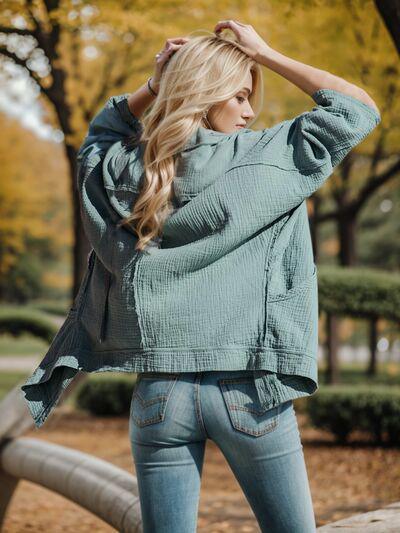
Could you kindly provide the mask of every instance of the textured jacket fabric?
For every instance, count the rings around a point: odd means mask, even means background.
[[[137,239],[133,230],[117,226],[117,222],[131,211],[143,180],[143,145],[137,142],[129,149],[125,140],[140,135],[142,124],[129,110],[126,94],[111,97],[90,124],[88,134],[79,150],[77,183],[85,232],[92,246],[85,275],[72,307],[40,364],[21,388],[37,428],[42,425],[64,390],[79,371],[180,372],[231,370],[253,370],[255,383],[262,410],[291,399],[312,394],[318,389],[318,299],[317,268],[314,261],[306,201],[327,179],[349,151],[363,140],[381,122],[380,114],[373,108],[352,97],[331,89],[320,89],[311,96],[316,104],[311,110],[262,130],[241,129],[228,134],[199,127],[177,157],[174,184],[174,210],[165,223],[162,237],[140,252],[133,250]]]

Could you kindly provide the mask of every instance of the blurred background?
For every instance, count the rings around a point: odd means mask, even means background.
[[[83,232],[75,183],[76,154],[87,132],[88,124],[110,96],[135,91],[153,72],[155,56],[167,38],[213,30],[217,21],[231,18],[253,26],[269,45],[290,57],[329,71],[365,89],[376,102],[383,116],[380,126],[347,156],[324,186],[307,201],[319,280],[320,324],[319,341],[320,389],[313,397],[296,401],[317,521],[321,525],[400,500],[400,239],[400,143],[400,1],[329,0],[309,1],[164,1],[2,0],[0,8],[0,400],[29,376],[44,356],[53,336],[62,324],[84,273],[89,245]],[[129,402],[136,375],[89,375],[56,409],[41,431],[26,434],[68,446],[102,457],[134,474],[127,432]],[[25,480],[20,483],[7,512],[4,531],[39,531],[54,524],[51,531],[112,531],[111,527],[74,503]],[[199,514],[199,531],[258,531],[256,521],[231,471],[213,444],[208,442]],[[278,75],[264,67],[265,98],[263,111],[253,129],[264,128],[312,108],[315,104],[307,95]],[[115,405],[115,390],[123,388],[125,400]]]

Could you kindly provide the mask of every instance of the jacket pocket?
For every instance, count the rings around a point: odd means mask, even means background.
[[[318,348],[318,295],[317,268],[314,263],[313,271],[300,283],[281,293],[272,293],[267,291],[266,308],[266,335],[265,342],[275,349],[289,353],[306,354],[314,357]]]
[[[275,293],[272,289],[268,288],[267,292],[268,296],[268,303],[289,299],[299,292],[305,291],[315,282],[317,275],[317,267],[315,263],[313,263],[312,272],[307,276],[299,283],[293,286],[288,290]]]

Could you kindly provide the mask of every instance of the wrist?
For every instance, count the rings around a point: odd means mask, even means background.
[[[279,53],[265,43],[265,46],[261,47],[257,52],[254,59],[259,63],[263,65],[264,66],[269,66],[270,63],[277,55]]]
[[[159,90],[160,80],[154,76],[151,76],[149,80],[150,85],[154,92],[158,93]]]

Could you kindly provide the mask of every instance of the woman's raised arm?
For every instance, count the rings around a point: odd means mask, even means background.
[[[353,97],[372,107],[379,113],[379,110],[373,99],[367,94],[365,90],[349,82],[344,79],[329,72],[306,64],[288,57],[281,53],[267,46],[261,52],[259,58],[260,63],[286,78],[306,93],[311,96],[318,90],[323,89],[331,89]]]
[[[269,68],[282,76],[294,84],[310,96],[320,89],[331,89],[353,97],[370,106],[379,114],[379,110],[374,101],[366,92],[365,90],[353,84],[338,76],[332,74],[327,71],[314,67],[288,57],[270,47],[255,30],[251,25],[247,25],[233,20],[219,21],[214,30],[217,35],[224,28],[230,28],[234,33],[239,41],[238,45],[244,52],[260,64]]]

